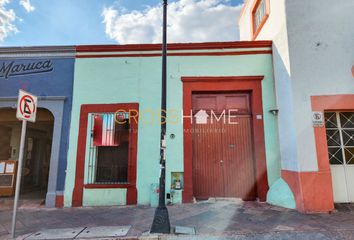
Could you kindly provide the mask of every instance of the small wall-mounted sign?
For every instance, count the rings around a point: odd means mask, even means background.
[[[323,127],[324,125],[324,117],[323,112],[317,111],[313,111],[312,114],[312,121],[313,127]]]
[[[15,164],[13,163],[8,163],[7,162],[6,167],[5,173],[9,173],[13,174],[15,169]]]

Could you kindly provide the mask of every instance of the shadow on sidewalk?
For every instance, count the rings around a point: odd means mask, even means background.
[[[306,240],[305,235],[313,236],[332,237],[336,239],[354,239],[354,218],[353,205],[339,206],[339,210],[331,214],[303,214],[296,211],[272,206],[265,203],[253,202],[218,201],[207,201],[193,204],[174,205],[168,207],[172,226],[178,226],[195,227],[198,236],[220,237],[235,236],[251,237],[256,236],[284,236],[282,237],[300,235]],[[127,237],[138,237],[150,229],[155,209],[147,206],[123,206],[121,207],[93,207],[56,209],[38,208],[23,208],[19,210],[17,226],[17,235],[21,235],[36,232],[43,229],[74,228],[79,227],[118,226],[131,226]],[[0,237],[7,237],[11,227],[12,210],[0,210]],[[192,239],[196,237],[186,238],[180,235],[180,239]]]

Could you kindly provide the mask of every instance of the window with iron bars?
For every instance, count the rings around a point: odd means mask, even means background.
[[[129,148],[129,140],[130,126],[129,122],[124,120],[127,118],[126,114],[121,114],[117,117],[117,113],[90,113],[88,119],[88,129],[90,132],[89,137],[87,158],[88,168],[86,182],[88,184],[124,184],[128,183]]]
[[[354,165],[354,112],[325,112],[325,121],[327,140],[329,159],[331,165]]]

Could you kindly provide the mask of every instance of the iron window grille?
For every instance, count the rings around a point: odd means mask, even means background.
[[[350,165],[354,164],[354,112],[325,112],[325,121],[327,141],[329,158],[330,165]]]
[[[130,125],[126,118],[128,118],[126,113],[121,114],[122,118],[117,120],[117,113],[90,113],[88,117],[88,129],[89,133],[87,159],[87,173],[86,184],[125,184],[129,183],[128,180],[129,145],[129,139]]]

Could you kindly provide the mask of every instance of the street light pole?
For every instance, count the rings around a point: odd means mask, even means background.
[[[160,148],[160,167],[159,192],[159,204],[155,211],[153,222],[150,231],[152,233],[170,233],[170,224],[168,211],[166,207],[165,200],[165,189],[166,167],[166,123],[167,119],[166,104],[166,96],[167,88],[166,90],[167,82],[167,4],[167,0],[163,0],[163,32],[162,55],[162,86],[161,109],[161,125]]]

